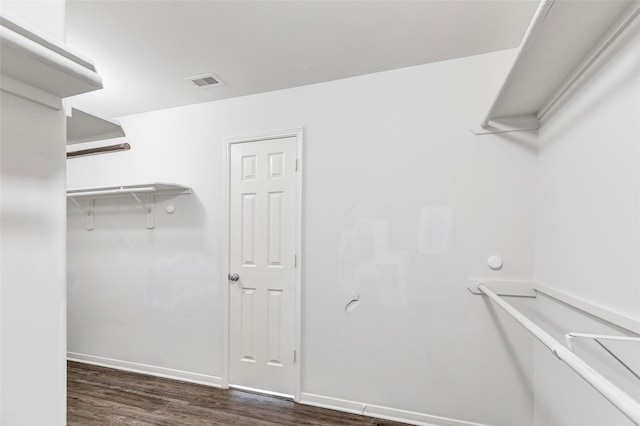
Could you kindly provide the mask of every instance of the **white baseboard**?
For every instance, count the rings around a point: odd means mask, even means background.
[[[67,352],[67,360],[83,363],[101,366],[121,370],[149,375],[177,380],[221,388],[222,386],[222,378],[220,377],[201,374],[137,363],[84,354]]]
[[[490,426],[488,425],[463,421],[420,413],[402,410],[386,407],[339,399],[306,393],[301,393],[300,403],[325,408],[389,420],[422,426]]]

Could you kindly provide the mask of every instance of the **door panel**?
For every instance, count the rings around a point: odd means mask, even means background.
[[[230,385],[234,385],[289,395],[293,394],[294,382],[295,273],[296,165],[296,137],[232,144],[230,148],[230,211],[229,272],[239,274],[239,281],[229,281],[230,289]]]

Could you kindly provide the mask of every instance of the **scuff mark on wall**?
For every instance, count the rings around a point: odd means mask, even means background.
[[[347,303],[345,307],[345,313],[347,314],[351,314],[356,308],[359,305],[360,301],[360,295],[358,295],[358,296]]]
[[[368,291],[382,304],[398,306],[406,303],[407,276],[408,262],[408,250],[392,250],[390,246],[388,222],[384,220],[376,220],[365,218],[357,218],[354,228],[343,232],[339,248],[339,266],[340,280],[343,290],[348,294],[361,294]]]

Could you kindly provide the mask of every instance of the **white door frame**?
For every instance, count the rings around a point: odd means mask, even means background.
[[[223,275],[221,279],[223,286],[223,348],[222,360],[223,364],[222,381],[222,387],[227,390],[230,385],[230,294],[228,278],[229,270],[230,216],[230,160],[231,148],[233,144],[264,141],[289,137],[295,137],[297,153],[295,232],[295,252],[297,259],[294,288],[295,293],[294,334],[294,342],[296,354],[294,365],[294,401],[299,403],[301,394],[301,317],[302,269],[303,265],[302,250],[302,209],[303,141],[303,127],[289,130],[269,132],[242,136],[226,137],[224,147],[225,151],[223,171],[226,206],[225,212],[226,220],[226,237],[223,249]]]

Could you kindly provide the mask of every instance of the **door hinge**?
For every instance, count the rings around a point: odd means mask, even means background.
[[[299,168],[299,161],[297,158],[295,161],[294,167],[294,171],[296,171],[297,172]]]
[[[296,363],[297,359],[297,352],[295,348],[293,350],[293,363]]]
[[[297,267],[297,255],[294,255],[294,267]]]

